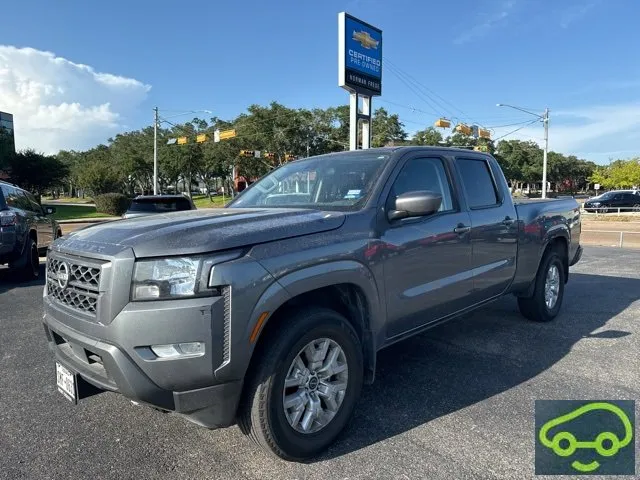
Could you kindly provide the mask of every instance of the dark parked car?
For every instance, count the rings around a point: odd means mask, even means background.
[[[183,195],[151,195],[147,196],[139,196],[133,199],[130,206],[123,216],[123,218],[130,218],[149,215],[151,214],[166,213],[178,211],[182,211],[195,210],[196,208],[191,199]]]
[[[374,382],[378,350],[507,295],[516,295],[522,315],[536,322],[551,322],[559,313],[571,266],[581,258],[579,205],[574,199],[513,201],[498,162],[489,154],[461,149],[406,147],[342,152],[285,163],[246,189],[225,208],[124,220],[89,227],[58,240],[49,252],[44,307],[45,332],[55,357],[57,389],[74,403],[92,393],[109,390],[166,412],[173,412],[210,429],[236,424],[268,452],[289,459],[309,458],[328,446],[344,428],[356,407],[363,383]],[[76,287],[78,275],[90,278],[81,288]],[[66,270],[85,273],[65,277]]]
[[[640,212],[640,192],[631,190],[620,190],[618,191],[610,191],[596,197],[591,198],[584,203],[584,207],[585,211],[590,212],[604,213],[618,211],[619,208],[621,212]]]
[[[45,255],[46,250],[54,240],[62,235],[61,230],[56,221],[49,216],[56,211],[54,207],[43,208],[32,194],[14,185],[0,181],[0,264],[6,264],[24,279],[38,278],[39,272],[39,257]]]

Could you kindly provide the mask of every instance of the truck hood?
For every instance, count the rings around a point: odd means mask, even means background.
[[[71,251],[79,248],[89,251],[115,252],[128,248],[132,248],[136,257],[147,257],[198,254],[241,247],[293,237],[323,232],[338,228],[344,223],[345,217],[344,213],[301,209],[266,209],[223,208],[224,209],[186,211],[152,215],[103,223],[79,230],[56,241],[55,249]]]

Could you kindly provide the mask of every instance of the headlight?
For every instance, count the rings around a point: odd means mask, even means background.
[[[594,207],[600,206],[600,202],[594,202],[589,205],[591,206],[596,206]]]
[[[245,253],[241,250],[236,250],[209,256],[163,258],[136,261],[135,265],[131,291],[131,301],[157,300],[187,298],[220,294],[219,285],[208,285],[213,266],[239,258]]]
[[[132,289],[132,300],[146,300],[189,297],[198,294],[198,273],[201,263],[201,257],[180,257],[138,261],[135,265]]]

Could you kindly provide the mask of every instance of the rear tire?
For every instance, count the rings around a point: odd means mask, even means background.
[[[317,308],[298,310],[284,318],[279,328],[263,338],[253,365],[255,370],[249,375],[238,414],[238,424],[242,432],[249,436],[267,453],[289,460],[300,460],[314,456],[329,446],[348,423],[360,394],[363,381],[363,358],[361,344],[354,329],[344,317],[332,310]],[[307,401],[298,403],[301,413],[297,413],[296,406],[285,407],[286,401],[298,397]],[[311,362],[306,350],[310,345],[319,356],[315,365]],[[337,370],[339,374],[327,374],[327,365],[331,365],[330,371]],[[305,415],[315,419],[305,423]],[[285,388],[285,381],[295,383]],[[342,359],[334,362],[331,358]],[[347,385],[345,389],[337,385]],[[297,362],[304,362],[304,367]]]
[[[30,237],[27,241],[25,248],[20,258],[13,264],[9,267],[16,272],[19,280],[26,281],[37,279],[39,276],[39,255],[36,241]]]
[[[548,322],[554,319],[559,313],[563,300],[565,281],[565,272],[563,259],[557,250],[550,250],[545,255],[539,268],[535,281],[534,294],[530,297],[518,297],[518,303],[519,309],[523,316],[530,320],[538,322]]]

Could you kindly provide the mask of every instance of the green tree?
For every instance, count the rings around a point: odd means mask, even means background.
[[[142,130],[135,131],[118,134],[115,138],[109,139],[109,148],[114,168],[118,169],[123,180],[126,188],[131,195],[137,190],[143,193],[149,192],[153,190],[153,127],[148,127]]]
[[[380,108],[375,111],[372,120],[372,147],[380,147],[400,141],[401,142],[405,140],[408,136],[405,130],[403,124],[400,120],[398,114],[389,114],[385,108]]]
[[[418,131],[414,136],[411,141],[412,144],[419,145],[436,146],[440,145],[443,141],[443,136],[435,127],[429,127],[424,130]]]
[[[73,150],[69,151],[62,150],[55,156],[66,168],[68,172],[65,180],[65,184],[68,188],[69,195],[74,197],[77,187],[79,186],[78,177],[83,161],[82,153]]]
[[[82,159],[76,173],[79,186],[90,191],[95,195],[107,193],[118,193],[122,191],[124,183],[121,172],[118,168],[113,165],[111,154],[108,146],[104,145],[100,145],[82,154]]]
[[[51,188],[60,186],[68,173],[67,167],[55,157],[38,153],[32,149],[26,149],[9,158],[8,167],[9,174],[12,182],[31,192],[39,198],[46,191]]]
[[[459,132],[455,132],[446,138],[446,142],[448,146],[457,147],[474,147],[477,143],[475,138],[471,136]]]

